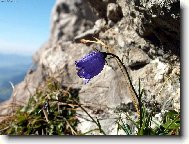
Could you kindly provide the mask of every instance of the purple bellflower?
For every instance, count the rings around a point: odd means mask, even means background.
[[[75,60],[76,68],[78,71],[77,73],[80,78],[84,78],[84,80],[85,84],[89,82],[90,79],[97,75],[103,70],[105,63],[105,61],[106,53],[102,52],[93,51],[87,55],[79,60],[77,61],[76,62]]]

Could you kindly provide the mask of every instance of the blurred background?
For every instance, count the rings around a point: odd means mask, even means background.
[[[52,8],[56,0],[39,0],[41,1],[35,0],[1,0],[0,3],[0,102],[6,100],[10,97],[12,92],[12,88],[10,82],[11,82],[15,85],[24,79],[26,73],[28,69],[32,63],[32,56],[39,47],[48,39],[50,30],[50,17]]]

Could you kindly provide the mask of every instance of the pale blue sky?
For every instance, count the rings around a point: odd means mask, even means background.
[[[50,32],[50,17],[52,8],[55,2],[55,0],[12,0],[13,2],[7,2],[11,0],[0,0],[0,49],[0,53],[14,53],[18,54],[31,55],[48,39]]]

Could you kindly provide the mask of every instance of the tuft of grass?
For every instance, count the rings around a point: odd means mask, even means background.
[[[79,132],[75,128],[77,125],[78,121],[75,115],[76,113],[75,108],[75,104],[78,99],[78,90],[65,87],[60,85],[55,79],[50,79],[46,81],[46,86],[41,89],[42,90],[38,89],[34,95],[30,99],[28,103],[25,107],[20,107],[13,116],[12,116],[0,123],[0,134],[5,135],[78,135]]]
[[[117,121],[119,131],[121,128],[125,133],[127,135],[180,135],[180,112],[178,112],[174,110],[170,110],[165,112],[161,112],[162,117],[161,118],[159,121],[155,120],[155,114],[159,114],[156,111],[156,106],[155,104],[152,110],[148,110],[150,109],[144,105],[146,104],[142,101],[143,91],[143,89],[141,89],[140,80],[139,81],[138,101],[139,104],[140,116],[138,119],[135,119],[131,118],[131,114],[129,115],[125,112],[119,112],[125,115],[125,118],[119,117]],[[136,132],[132,132],[131,130],[133,126],[136,128]],[[130,125],[127,123],[132,123],[132,125]]]

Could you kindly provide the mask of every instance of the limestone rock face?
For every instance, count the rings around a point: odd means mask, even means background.
[[[66,41],[73,40],[75,36],[84,32],[92,27],[94,22],[97,18],[92,12],[92,11],[89,7],[86,0],[75,0],[71,1],[65,0],[57,0],[54,6],[52,11],[51,22],[51,40],[55,42],[55,43],[60,39]]]
[[[77,76],[77,72],[75,66],[75,61],[92,51],[94,47],[99,50],[107,52],[106,48],[100,46],[96,44],[87,45],[79,43],[80,39],[84,38],[93,39],[92,36],[94,36],[106,43],[111,48],[107,51],[117,55],[127,67],[136,91],[138,88],[138,80],[141,79],[141,85],[144,90],[144,101],[150,104],[155,101],[159,104],[161,109],[166,110],[171,109],[180,110],[180,20],[180,8],[178,0],[163,0],[159,1],[151,0],[137,0],[133,1],[125,0],[91,0],[87,1],[83,0],[57,0],[52,12],[51,21],[51,34],[49,39],[36,53],[33,57],[34,61],[34,66],[29,71],[23,82],[17,85],[10,100],[1,105],[1,107],[5,104],[12,102],[15,97],[18,103],[22,100],[25,104],[28,99],[35,91],[39,86],[43,85],[44,79],[50,76],[55,78],[68,87],[79,88],[79,93],[80,103],[89,106],[88,112],[95,117],[103,119],[101,125],[105,129],[107,134],[115,134],[116,127],[113,120],[117,115],[114,110],[118,107],[124,105],[128,106],[131,101],[129,92],[129,88],[126,82],[123,73],[114,58],[107,58],[107,63],[101,73],[90,80],[88,84],[83,84],[83,80]],[[84,132],[95,128],[95,125],[79,116],[81,123],[77,128]],[[81,112],[77,112],[79,114],[87,116]],[[94,132],[93,134],[100,134]],[[126,109],[128,112],[130,109]],[[12,110],[6,110],[10,112]]]

